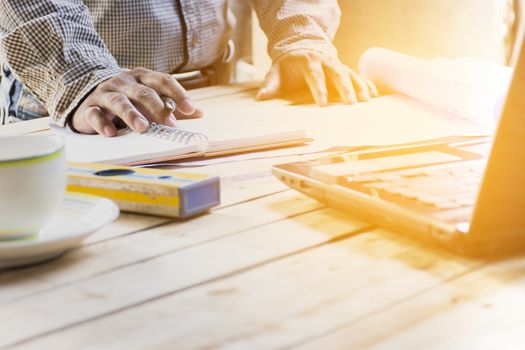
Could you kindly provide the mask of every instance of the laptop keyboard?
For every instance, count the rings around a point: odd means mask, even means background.
[[[368,189],[377,196],[383,191],[391,195],[399,196],[405,199],[418,202],[436,209],[447,210],[473,206],[478,192],[486,162],[482,161],[469,161],[444,165],[384,173],[380,173],[351,176],[346,179],[351,183],[358,183]]]

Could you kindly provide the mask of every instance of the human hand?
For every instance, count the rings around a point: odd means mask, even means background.
[[[353,104],[359,101],[368,101],[372,97],[378,97],[378,91],[372,82],[353,71],[336,58],[319,52],[307,50],[296,50],[284,55],[273,65],[261,86],[256,98],[262,100],[276,97],[279,93],[302,89],[306,83],[317,105],[324,106],[328,104],[329,92],[327,85],[332,85],[335,91],[331,91],[331,95],[338,95],[343,103]]]
[[[137,68],[121,73],[101,83],[89,94],[72,115],[72,127],[82,133],[97,133],[107,136],[114,136],[118,133],[112,119],[118,117],[133,130],[140,133],[146,131],[150,122],[171,126],[175,126],[176,119],[193,118],[202,116],[202,112],[194,106],[186,91],[175,78],[170,75],[141,68]]]

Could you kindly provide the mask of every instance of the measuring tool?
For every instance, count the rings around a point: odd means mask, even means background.
[[[134,168],[130,167],[91,163],[82,163],[68,162],[68,178],[67,191],[82,192],[101,196],[112,200],[117,203],[122,211],[180,218],[186,218],[205,212],[220,203],[220,177],[189,172],[158,169]]]

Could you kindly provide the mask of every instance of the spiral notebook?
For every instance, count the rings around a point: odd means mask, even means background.
[[[179,121],[178,127],[174,128],[153,124],[145,133],[139,134],[128,129],[120,130],[118,136],[110,138],[98,135],[80,135],[69,130],[56,127],[52,127],[54,132],[64,137],[66,146],[66,153],[68,161],[79,162],[90,162],[125,165],[137,165],[197,157],[224,155],[301,144],[309,140],[305,136],[305,130],[292,129],[268,120],[262,120],[258,118],[247,118],[243,120],[233,117],[205,118]]]

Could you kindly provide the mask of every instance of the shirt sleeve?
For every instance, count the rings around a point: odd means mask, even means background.
[[[341,13],[336,0],[251,0],[258,17],[261,26],[268,38],[268,51],[274,63],[281,56],[290,51],[301,49],[305,49],[319,51],[333,56],[337,56],[337,51],[332,42],[339,24]]]
[[[0,59],[5,62],[25,87],[44,104],[48,112],[59,125],[64,126],[66,118],[92,89],[105,80],[123,71],[106,47],[96,30],[88,10],[81,0],[0,0]]]

